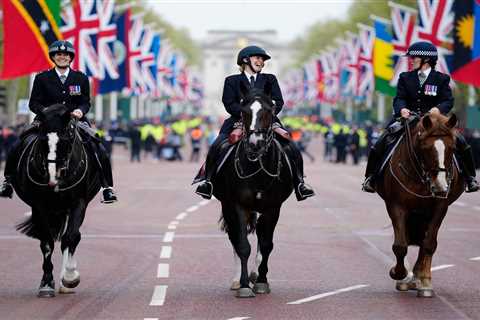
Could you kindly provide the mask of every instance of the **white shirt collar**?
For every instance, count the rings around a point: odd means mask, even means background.
[[[60,78],[61,74],[57,67],[55,67],[55,70],[59,78]],[[67,79],[69,74],[70,69],[71,68],[67,68],[66,72],[64,74],[66,77]]]
[[[250,77],[253,76],[255,81],[256,81],[256,80],[258,73],[256,73],[252,74],[248,73],[245,69],[244,74],[247,78],[247,79],[250,83]]]
[[[422,72],[426,75],[427,79],[432,69],[430,68],[427,69],[422,71],[423,70],[419,70],[417,74],[418,75]]]

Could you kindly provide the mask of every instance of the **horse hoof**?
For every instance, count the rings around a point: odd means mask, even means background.
[[[396,285],[396,290],[401,291],[408,291],[409,289],[409,284],[407,283],[401,282],[403,283],[397,282]]]
[[[249,277],[249,281],[254,284],[256,283],[258,276],[259,275],[255,272],[251,272]]]
[[[255,284],[253,289],[256,294],[269,294],[271,291],[268,283],[255,283]]]
[[[424,289],[421,288],[417,289],[417,297],[424,298],[433,298],[435,295],[433,289]]]
[[[255,294],[251,288],[241,288],[237,290],[236,297],[239,298],[251,298],[255,297]]]
[[[392,267],[390,270],[389,274],[392,279],[395,280],[402,280],[406,278],[408,274],[409,273],[405,270],[404,272],[397,274],[395,271],[395,267]]]
[[[241,288],[240,282],[238,281],[233,281],[231,286],[230,289],[231,290],[237,290]]]
[[[66,280],[68,279],[62,278],[61,281],[63,286],[70,289],[74,288],[78,286],[80,282],[80,276],[77,277],[71,280]]]
[[[60,286],[59,290],[59,294],[72,294],[76,292],[72,289],[62,286]]]
[[[40,298],[50,298],[55,297],[55,292],[54,288],[51,287],[47,285],[45,286],[40,288],[37,296]]]

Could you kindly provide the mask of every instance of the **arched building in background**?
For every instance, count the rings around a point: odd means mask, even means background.
[[[203,62],[202,66],[204,86],[204,113],[216,117],[224,117],[228,116],[224,109],[221,99],[225,77],[240,72],[236,63],[237,55],[240,49],[248,45],[257,45],[265,49],[272,59],[267,62],[263,72],[276,74],[279,79],[281,86],[281,77],[282,73],[288,66],[292,64],[294,53],[293,49],[279,39],[276,30],[270,30],[238,31],[228,30],[211,30],[202,44],[203,54]]]

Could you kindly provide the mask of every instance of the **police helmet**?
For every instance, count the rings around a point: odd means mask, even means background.
[[[425,41],[414,42],[407,50],[406,56],[425,58],[429,58],[431,60],[429,61],[434,61],[436,62],[438,58],[438,53],[437,49],[432,43]]]
[[[73,46],[69,41],[65,40],[57,40],[52,43],[49,47],[49,55],[50,59],[53,59],[53,56],[57,53],[64,53],[69,54],[72,60],[74,59],[75,55],[75,50]]]
[[[264,61],[271,59],[271,57],[267,54],[265,50],[257,46],[248,46],[244,48],[238,53],[237,61],[237,65],[241,66],[244,62],[245,63],[244,59],[246,58],[247,59],[252,56],[259,56],[263,57]]]

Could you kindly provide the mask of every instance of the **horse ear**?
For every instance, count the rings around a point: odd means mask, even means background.
[[[433,126],[432,120],[431,119],[429,115],[425,115],[422,120],[422,124],[425,129],[428,130]]]
[[[249,92],[249,88],[247,87],[243,81],[241,81],[240,84],[240,93],[241,99],[243,99],[247,96]]]
[[[452,114],[449,118],[446,124],[447,127],[450,128],[454,128],[456,125],[458,120],[455,114]]]

